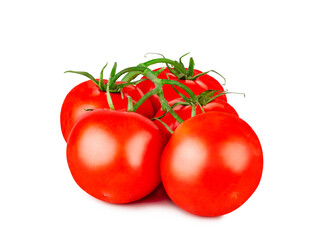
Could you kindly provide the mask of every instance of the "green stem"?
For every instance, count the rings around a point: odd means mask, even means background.
[[[174,132],[174,131],[170,129],[168,125],[159,119],[157,119],[159,118],[153,119],[159,121],[172,135]]]
[[[131,71],[133,72],[128,72],[122,79],[121,81],[124,82],[129,82],[134,79],[143,72],[139,71]],[[144,63],[140,63],[142,64],[137,65],[137,67],[146,67],[146,64]]]
[[[222,92],[221,92],[208,100],[205,105],[217,98],[223,95],[230,94],[242,94],[245,98],[245,93],[233,92],[224,91]]]
[[[99,81],[95,79],[92,75],[87,72],[81,71],[73,71],[69,70],[64,72],[65,73],[74,73],[82,75],[92,80],[94,84],[95,84],[99,87],[101,91],[105,91],[105,90],[100,88]]]
[[[107,99],[109,107],[111,110],[115,110],[115,108],[113,104],[112,97],[111,99],[111,94],[109,90],[109,84],[107,84],[106,95],[107,95]]]
[[[128,103],[127,112],[134,112],[134,107],[132,99],[130,96],[127,96],[128,100]]]
[[[164,96],[163,89],[163,84],[161,79],[158,79],[150,69],[146,68],[146,69],[142,74],[152,81],[154,83],[156,91],[160,101],[162,108],[162,109],[167,111],[180,123],[184,122],[183,121],[180,117],[173,109],[168,103]],[[167,81],[169,80],[164,80]]]
[[[173,108],[179,105],[188,106],[192,105],[191,104],[187,102],[178,102],[174,103],[171,107]]]
[[[147,79],[142,79],[134,81],[127,83],[120,83],[116,86],[118,86],[118,88],[123,89],[125,87],[133,85],[137,85],[137,84],[142,82],[145,81],[150,81]]]
[[[173,109],[168,103],[164,96],[163,91],[162,89],[161,91],[159,91],[158,97],[159,97],[162,107],[164,106],[166,108],[165,110],[171,114],[179,123],[182,123],[183,121],[180,117]]]
[[[191,117],[197,116],[196,115],[196,105],[193,104],[192,107]]]
[[[103,75],[104,71],[108,64],[107,62],[104,67],[102,69],[100,73],[100,77],[99,80],[98,85],[101,91],[106,91],[106,87],[103,82]]]
[[[204,112],[205,114],[205,111],[200,103],[197,101],[197,104],[200,108],[203,114]]]
[[[182,72],[183,71],[186,71],[185,67],[183,66],[179,63],[175,61],[165,58],[156,58],[158,59],[153,59],[148,61],[144,63],[146,67],[147,67],[154,64],[161,63],[165,63],[173,65],[175,69],[176,68],[178,69]]]
[[[139,64],[137,67],[146,67],[159,63],[165,63],[173,65],[174,67],[179,69],[182,71],[186,71],[184,67],[179,64],[178,62],[165,58],[156,58],[158,59],[153,59],[148,61],[144,63]],[[139,75],[143,73],[140,71],[134,71],[129,73],[123,77],[122,81],[125,82],[129,82],[134,79]]]
[[[162,84],[168,84],[177,86],[181,88],[185,91],[186,91],[189,96],[191,97],[192,101],[196,101],[197,100],[196,96],[191,89],[186,86],[183,84],[177,81],[172,80],[168,80],[162,79],[160,80]]]
[[[115,62],[111,70],[109,79],[111,79],[116,73],[117,66],[117,62]]]
[[[157,88],[156,88],[152,90],[147,93],[141,98],[140,99],[134,106],[133,109],[133,111],[136,111],[143,102],[144,102],[150,97],[155,94],[157,94],[158,90]]]
[[[196,75],[194,76],[189,77],[188,80],[195,80],[199,77],[207,74],[210,72],[213,72],[219,75],[224,81],[223,85],[226,85],[226,81],[225,77],[216,71],[214,70],[210,70]]]
[[[136,72],[140,72],[141,73],[146,70],[146,67],[130,67],[125,69],[124,69],[119,72],[112,77],[109,82],[109,85],[112,86],[113,86],[119,77],[126,73]]]

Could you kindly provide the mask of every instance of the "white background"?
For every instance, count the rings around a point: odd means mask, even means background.
[[[0,1],[0,24],[1,28],[0,49],[1,88],[0,97],[1,120],[0,181],[0,239],[245,239],[323,239],[322,227],[323,177],[322,77],[323,49],[322,25],[323,19],[321,1],[306,0],[302,1],[273,0],[269,1],[189,1],[93,1]],[[66,69],[90,71],[96,78],[107,60],[111,69],[114,60],[118,62],[120,69],[148,60],[142,56],[148,52],[159,52],[174,60],[188,51],[194,57],[197,69],[204,70],[215,69],[227,77],[227,90],[247,93],[245,99],[240,95],[229,95],[229,101],[237,110],[242,118],[250,124],[259,136],[264,150],[264,171],[262,180],[255,194],[238,210],[219,218],[201,218],[186,213],[167,200],[132,204],[122,206],[103,203],[87,195],[73,181],[66,162],[65,151],[66,144],[61,135],[59,120],[60,108],[65,96],[72,87],[86,79],[81,76],[63,73]]]

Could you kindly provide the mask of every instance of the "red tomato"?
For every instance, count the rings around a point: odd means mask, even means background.
[[[261,179],[263,167],[263,160],[262,149],[257,136],[248,124],[241,119],[231,114],[220,112],[208,112],[189,119],[181,124],[175,131],[163,152],[161,163],[161,175],[163,184],[168,195],[178,206],[187,211],[194,214],[204,216],[219,216],[231,212],[241,206],[253,193],[256,189]]]
[[[195,80],[178,80],[176,76],[170,72],[168,68],[167,68],[157,76],[159,77],[157,78],[164,79],[176,80],[179,82],[187,86],[193,91],[196,96],[203,92],[207,90],[215,90],[224,91],[222,85],[214,78],[207,74],[199,77]],[[163,88],[165,99],[169,101],[180,97],[177,92],[173,89],[171,85],[164,85]],[[150,90],[154,89],[154,84],[149,80],[141,82],[136,86],[139,88],[145,93],[149,92]],[[157,95],[153,95],[150,99],[153,105],[155,112],[157,112],[161,106]],[[176,86],[175,88],[181,93],[188,97],[190,96],[184,91],[180,88]],[[226,95],[221,95],[223,96],[218,97],[219,100],[227,101]],[[201,73],[201,71],[195,69],[193,76],[195,76]],[[154,70],[155,72],[161,68]]]
[[[238,117],[238,113],[236,111],[230,104],[226,102],[221,100],[215,99],[206,105],[202,106],[205,112],[213,111],[217,111],[229,113]],[[192,106],[178,105],[173,108],[173,109],[184,121],[190,118],[191,118]],[[170,113],[166,113],[164,117],[160,119],[162,121],[168,125],[170,129],[174,131],[180,124]],[[161,130],[167,139],[171,138],[171,133],[165,128],[163,124],[156,120],[155,123]],[[179,98],[173,100],[169,102],[170,106],[177,102],[182,102],[183,100]],[[203,113],[200,107],[199,106],[195,106],[196,111],[196,115],[202,114]],[[155,117],[159,117],[163,115],[166,111],[161,111],[161,107],[157,113],[156,113]]]
[[[90,79],[78,85],[71,90],[66,96],[61,109],[60,121],[61,123],[61,129],[66,142],[72,128],[78,119],[85,113],[86,113],[85,109],[92,109],[109,108],[107,100],[106,92],[102,92]],[[133,99],[134,105],[143,95],[141,90],[134,86],[128,86],[123,89],[123,99],[120,93],[111,93],[111,96],[115,109],[119,111],[127,111],[128,100],[127,96],[129,96]],[[150,101],[146,101],[138,108],[137,113],[141,114],[149,118],[154,117],[154,111],[152,105]],[[108,80],[104,80],[105,85]]]
[[[73,128],[68,139],[67,146],[67,160],[72,175],[77,184],[86,192],[96,198],[111,203],[126,203],[138,200],[149,194],[160,184],[160,159],[164,144],[164,140],[157,126],[150,120],[136,113],[129,113],[100,109],[85,113],[77,122]]]

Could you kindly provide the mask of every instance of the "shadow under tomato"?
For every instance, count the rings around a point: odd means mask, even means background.
[[[142,206],[154,204],[161,206],[162,205],[166,205],[169,207],[171,206],[184,215],[195,218],[203,219],[207,221],[213,220],[216,221],[224,217],[222,216],[201,216],[193,214],[190,213],[182,209],[175,204],[170,198],[167,194],[164,187],[163,188],[163,184],[160,184],[154,191],[145,197],[141,199],[134,202],[128,203],[122,205],[131,206]]]
[[[160,184],[155,190],[145,197],[136,201],[128,203],[120,204],[112,204],[113,205],[124,208],[125,207],[131,207],[129,208],[136,207],[142,207],[155,205],[158,206],[164,206],[173,208],[180,213],[189,217],[203,219],[208,221],[212,220],[216,221],[222,218],[223,216],[210,217],[206,216],[201,216],[193,214],[190,213],[182,209],[175,204],[170,198],[167,194],[162,184]],[[105,204],[111,204],[111,203],[104,202],[100,200],[96,199],[98,201]]]
[[[168,196],[162,184],[160,184],[154,191],[145,197],[136,201],[129,203],[125,204],[131,206],[135,205],[148,204],[152,203],[157,204],[173,204],[169,197]]]

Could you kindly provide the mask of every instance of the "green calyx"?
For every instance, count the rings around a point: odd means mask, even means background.
[[[157,60],[161,63],[162,61],[160,60],[164,59],[167,67],[170,72],[178,78],[176,79],[185,80],[193,80],[193,81],[200,77],[209,73],[209,72],[213,72],[220,76],[224,81],[223,85],[227,84],[226,83],[226,79],[218,72],[214,70],[210,70],[196,75],[194,75],[194,71],[195,63],[192,57],[190,58],[188,67],[187,69],[182,61],[183,58],[189,54],[191,53],[189,52],[180,57],[178,61],[173,61],[168,59],[163,55],[159,53],[147,53],[150,54],[154,54],[162,56],[162,59]],[[142,64],[142,66],[148,66],[153,62],[150,62],[158,59],[155,59]]]
[[[242,94],[245,98],[245,93],[231,92],[219,90],[207,90],[196,96],[196,98],[194,99],[187,97],[183,94],[178,91],[174,86],[172,86],[175,91],[180,95],[183,100],[184,101],[177,102],[171,106],[173,108],[178,105],[192,106],[192,116],[195,116],[194,113],[195,106],[199,106],[201,109],[203,113],[204,111],[203,106],[205,106],[217,98],[223,95],[228,94]]]
[[[214,70],[210,70],[205,72],[199,73],[201,74],[194,75],[194,71],[195,63],[192,57],[190,57],[189,64],[188,68],[186,69],[181,59],[190,53],[187,53],[185,54],[179,58],[179,60],[177,63],[181,65],[183,67],[180,69],[184,69],[184,71],[177,71],[179,70],[174,68],[172,69],[168,68],[178,79],[185,80],[193,80],[193,81],[200,77],[209,73],[209,72],[213,72],[219,75],[224,81],[224,86],[226,83],[226,79],[219,73]]]
[[[104,71],[108,64],[107,62],[102,69],[100,73],[100,75],[99,80],[96,80],[90,73],[83,71],[74,71],[70,70],[63,72],[66,73],[73,73],[81,75],[86,77],[90,79],[95,84],[96,84],[101,91],[106,92],[107,88],[107,86],[103,81],[103,75]],[[112,69],[110,74],[110,78],[115,75],[117,64],[118,63],[114,63],[114,65]]]
[[[207,105],[209,103],[215,99],[223,95],[229,93],[225,91],[215,90],[206,90],[197,96],[197,100],[200,105],[203,106]]]
[[[144,80],[135,81],[127,83],[116,84],[116,80],[122,75],[128,72],[132,72],[136,70],[140,71],[141,72],[147,68],[139,67],[133,67],[125,69],[117,73],[116,72],[117,67],[117,63],[115,62],[111,70],[109,80],[107,84],[106,85],[103,81],[103,77],[104,71],[108,64],[109,63],[105,64],[100,73],[100,75],[99,80],[95,79],[90,73],[83,71],[74,71],[70,70],[63,72],[66,73],[73,73],[81,75],[86,77],[90,79],[100,90],[100,91],[107,92],[108,89],[110,93],[120,93],[124,87],[137,84],[141,81],[143,81]]]

